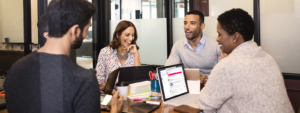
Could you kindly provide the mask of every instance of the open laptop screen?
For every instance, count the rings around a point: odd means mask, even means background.
[[[164,67],[161,67],[157,69],[159,74],[160,83],[164,99],[164,100],[168,100],[175,97],[185,94],[189,93],[188,90],[188,89],[185,76],[183,69],[183,64],[178,64],[176,65]]]

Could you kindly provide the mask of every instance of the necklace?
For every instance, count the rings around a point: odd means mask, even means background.
[[[128,53],[126,53],[123,55],[122,56],[118,50],[117,51],[117,57],[121,59],[122,60],[126,60],[128,57]]]

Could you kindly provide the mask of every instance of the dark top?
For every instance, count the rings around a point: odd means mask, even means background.
[[[4,84],[4,89],[5,87],[7,109],[9,113],[100,113],[100,94],[97,80],[95,76],[95,72],[83,68],[74,63],[68,56],[64,55],[56,55],[44,53],[40,53],[35,51],[19,60],[11,67]]]

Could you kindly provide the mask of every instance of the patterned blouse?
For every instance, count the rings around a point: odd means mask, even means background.
[[[134,66],[134,55],[129,52],[128,53],[128,57],[123,66],[121,66],[121,64],[117,56],[117,50],[109,47],[104,47],[106,48],[101,49],[100,54],[99,53],[96,69],[97,74],[96,75],[97,79],[99,84],[104,83],[106,83],[108,77],[111,72],[119,68],[119,67],[128,66]],[[140,64],[141,62],[141,56],[140,58]]]

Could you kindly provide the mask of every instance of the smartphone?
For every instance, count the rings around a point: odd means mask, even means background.
[[[100,97],[100,101],[102,106],[106,106],[109,105],[112,98],[112,95],[106,94],[101,94]]]

